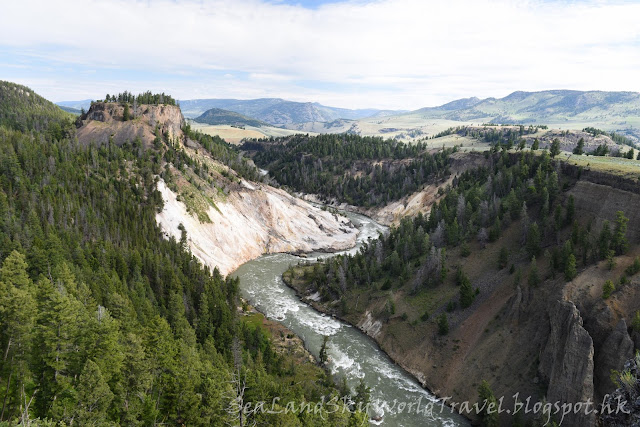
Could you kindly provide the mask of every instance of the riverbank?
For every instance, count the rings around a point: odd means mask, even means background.
[[[344,379],[353,391],[362,379],[371,390],[372,402],[382,402],[385,406],[372,412],[372,416],[382,416],[383,425],[426,426],[449,426],[468,425],[468,420],[441,408],[439,400],[426,390],[413,376],[391,360],[375,341],[350,324],[324,314],[311,305],[302,302],[291,288],[282,282],[282,274],[293,265],[306,260],[287,254],[263,255],[240,266],[231,276],[240,278],[240,290],[243,297],[268,318],[281,324],[300,337],[309,353],[317,358],[325,335],[330,337],[327,351],[330,362],[328,366],[331,374]],[[358,245],[340,254],[355,253],[364,243],[384,232],[387,228],[366,217],[346,211],[345,215],[359,227]],[[311,262],[333,256],[316,252],[308,255],[307,261]],[[417,412],[416,407],[409,404],[432,408],[425,411]],[[393,407],[394,403],[401,403],[400,407]]]
[[[444,396],[439,395],[436,391],[430,389],[426,383],[424,376],[420,373],[413,370],[404,364],[387,351],[383,342],[377,338],[377,334],[370,332],[379,330],[382,325],[376,325],[379,321],[374,322],[370,321],[357,323],[348,317],[340,314],[340,308],[336,302],[331,303],[327,301],[323,302],[320,298],[317,290],[302,280],[295,279],[292,274],[296,267],[283,273],[282,278],[283,283],[293,290],[300,301],[307,304],[317,311],[330,316],[343,322],[359,330],[373,340],[382,352],[397,365],[419,382],[424,389],[441,400]],[[470,422],[475,420],[465,416]]]
[[[315,356],[308,351],[303,340],[291,330],[278,321],[270,319],[254,307],[248,304],[243,300],[243,306],[238,308],[238,312],[248,323],[257,325],[267,331],[270,337],[276,353],[280,355],[285,355],[289,358],[294,360],[297,365],[312,364],[318,368],[318,362]]]

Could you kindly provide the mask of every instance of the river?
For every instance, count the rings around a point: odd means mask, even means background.
[[[269,318],[277,320],[303,339],[308,350],[317,358],[325,335],[329,336],[328,352],[330,371],[338,378],[345,377],[352,390],[362,378],[371,391],[372,406],[369,415],[381,417],[371,424],[390,426],[454,426],[469,425],[467,420],[451,411],[426,390],[411,376],[391,360],[372,339],[356,328],[319,312],[299,300],[295,292],[283,283],[281,275],[289,266],[299,263],[303,258],[288,254],[274,254],[261,257],[243,264],[232,275],[240,278],[240,289],[243,296],[255,307]],[[340,253],[354,253],[370,238],[375,238],[387,228],[366,217],[353,213],[345,213],[360,230],[357,247]],[[335,254],[309,254],[306,260],[312,261]]]

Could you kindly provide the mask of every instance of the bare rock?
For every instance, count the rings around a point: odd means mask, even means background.
[[[594,351],[592,338],[583,327],[581,316],[575,305],[571,302],[565,301],[557,301],[556,305],[549,309],[549,317],[551,330],[548,341],[541,355],[539,370],[541,377],[546,380],[548,385],[546,398],[548,402],[573,403],[593,400],[594,392]],[[577,414],[569,414],[565,419],[566,425],[595,426],[595,415],[582,412]]]
[[[595,380],[598,385],[598,390],[596,390],[596,395],[601,397],[608,393],[613,385],[610,379],[610,374],[612,370],[617,370],[624,365],[625,361],[633,357],[634,351],[634,344],[627,331],[627,326],[625,320],[621,318],[616,327],[609,335],[600,348],[596,360]]]

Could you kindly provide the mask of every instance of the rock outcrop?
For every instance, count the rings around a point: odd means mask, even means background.
[[[593,401],[594,391],[594,355],[593,340],[587,331],[583,328],[582,319],[578,310],[572,302],[566,301],[559,301],[549,311],[550,332],[548,342],[541,355],[539,368],[539,372],[548,385],[546,396],[548,402],[570,403]],[[595,424],[595,415],[581,412],[576,414],[572,413],[565,418],[567,425],[591,426]]]
[[[611,371],[620,369],[624,364],[626,360],[630,359],[634,353],[634,344],[627,331],[627,325],[624,319],[621,319],[614,330],[608,336],[599,349],[596,364],[595,377],[598,388],[595,395],[604,396],[610,391],[613,386],[610,380]]]
[[[169,138],[177,138],[182,136],[182,127],[185,122],[179,107],[168,105],[139,105],[135,111],[130,107],[130,120],[124,121],[124,107],[119,103],[94,102],[86,114],[78,118],[76,124],[78,128],[77,135],[80,142],[86,145],[92,143],[100,145],[107,143],[110,139],[118,145],[134,141],[137,137],[146,146],[150,146],[155,138],[156,127],[160,129],[161,134]]]

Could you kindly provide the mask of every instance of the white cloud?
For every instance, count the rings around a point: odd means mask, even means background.
[[[0,46],[27,49],[58,64],[83,64],[94,68],[113,67],[153,70],[173,74],[187,71],[176,95],[182,98],[200,96],[277,96],[318,101],[346,106],[412,108],[440,103],[463,96],[503,96],[514,90],[539,90],[553,88],[618,90],[640,90],[640,83],[636,76],[640,70],[640,4],[625,2],[556,2],[493,0],[386,0],[329,4],[315,10],[251,0],[175,1],[70,0],[54,2],[47,0],[24,0],[4,3],[0,23]],[[245,80],[225,78],[202,85],[209,69],[249,75]],[[208,87],[215,92],[203,93]]]

